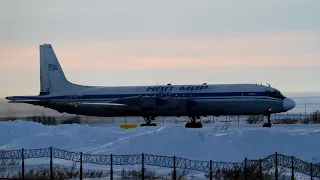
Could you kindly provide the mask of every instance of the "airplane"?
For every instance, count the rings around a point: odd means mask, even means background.
[[[277,89],[269,86],[254,84],[206,84],[206,83],[195,85],[173,85],[169,84],[163,85],[137,86],[115,86],[111,87],[97,86],[88,86],[71,83],[67,80],[61,67],[51,44],[40,44],[40,94],[33,96],[10,96],[5,98],[11,103],[24,103],[41,106],[55,110],[61,113],[65,113],[90,116],[109,117],[142,116],[146,123],[139,126],[157,126],[150,122],[159,116],[188,116],[190,120],[185,125],[186,128],[202,128],[201,117],[212,116],[235,115],[262,115],[267,117],[268,122],[263,125],[263,127],[271,127],[270,115],[276,113],[287,112],[295,107],[295,102],[291,99],[286,97]]]

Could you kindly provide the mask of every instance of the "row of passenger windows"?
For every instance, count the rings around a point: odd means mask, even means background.
[[[178,96],[181,97],[186,97],[197,96],[194,94],[195,95],[189,94],[154,94],[156,95],[152,95],[150,96],[163,97],[175,97],[173,96],[178,97]],[[148,96],[147,94],[146,96]]]
[[[213,94],[209,93],[191,93],[179,94],[171,93],[173,94],[167,93],[169,94],[145,94],[141,96],[145,96],[162,97],[201,97],[212,96],[216,96],[216,94],[214,92]],[[230,95],[226,94],[223,96],[253,96],[257,95],[264,96],[279,97],[279,98],[284,96],[281,93],[277,92],[272,92],[268,91],[270,92],[260,93],[262,94],[250,93],[243,93],[232,94]]]
[[[147,96],[162,97],[194,97],[209,96],[216,96],[213,94],[197,93],[188,93],[184,94],[146,94],[141,96]],[[247,93],[248,97],[249,96],[255,95],[255,93]],[[242,94],[238,94],[238,96],[243,96],[245,95],[243,92]],[[224,95],[227,96],[229,95]],[[230,96],[232,96],[231,94]]]

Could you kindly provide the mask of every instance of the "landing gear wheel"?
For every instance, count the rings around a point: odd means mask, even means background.
[[[196,122],[196,117],[193,116],[188,118],[192,121],[191,122],[187,122],[185,125],[185,128],[202,128],[203,126],[201,122]],[[198,118],[199,119],[200,119],[199,115]]]
[[[272,126],[270,118],[271,115],[269,114],[268,113],[267,118],[268,122],[263,124],[263,127],[269,127],[270,128]]]
[[[144,124],[139,125],[141,126],[158,126],[154,123],[151,123],[152,120],[155,120],[153,116],[146,116],[148,117],[143,117],[146,123]]]
[[[270,123],[265,123],[264,122],[263,127],[271,127],[273,125]]]
[[[202,128],[203,126],[201,122],[193,122],[189,123],[189,122],[185,124],[185,128]]]

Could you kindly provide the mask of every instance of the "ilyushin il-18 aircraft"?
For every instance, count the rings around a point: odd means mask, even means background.
[[[140,126],[157,126],[151,121],[160,116],[187,116],[190,120],[184,126],[188,128],[202,128],[200,117],[230,115],[262,115],[266,116],[268,122],[263,125],[263,127],[271,127],[270,114],[277,113],[286,112],[295,107],[295,102],[291,99],[286,97],[278,90],[270,86],[251,84],[207,84],[205,83],[197,85],[170,85],[172,84],[149,86],[117,86],[113,87],[91,86],[80,85],[69,82],[66,78],[53,49],[51,44],[41,44],[40,49],[40,94],[33,96],[11,96],[6,98],[11,103],[27,103],[53,109],[61,113],[65,113],[90,116],[109,117],[142,116],[146,122]]]

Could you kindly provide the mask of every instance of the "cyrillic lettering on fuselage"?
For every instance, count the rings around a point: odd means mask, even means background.
[[[196,91],[206,89],[209,87],[207,86],[181,86],[179,90],[182,91]]]
[[[148,86],[147,91],[172,91],[173,89],[173,87],[149,87]]]
[[[198,91],[203,90],[208,88],[208,86],[182,86],[177,89],[180,91]],[[167,91],[172,91],[174,87],[170,86],[164,87],[159,86],[161,87],[155,86],[157,87],[148,87],[146,91],[164,91],[169,92]]]

